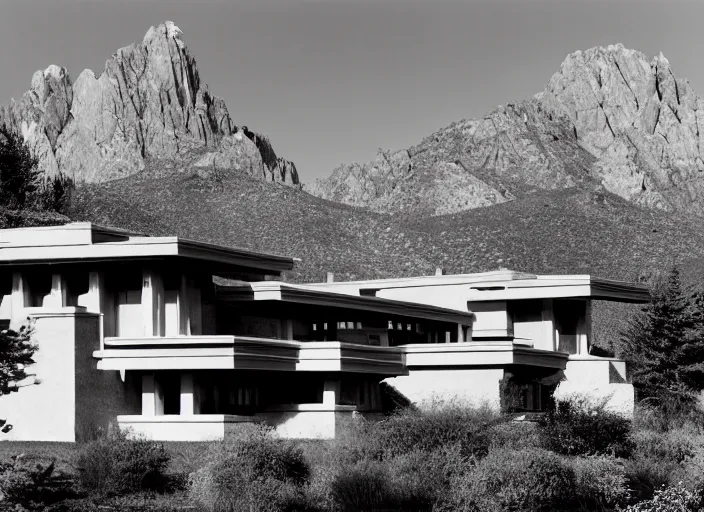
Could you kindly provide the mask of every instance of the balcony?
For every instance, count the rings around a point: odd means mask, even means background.
[[[130,338],[105,338],[102,350],[94,351],[93,356],[99,360],[98,368],[104,370],[172,370],[219,369],[336,372],[340,371],[389,375],[401,375],[406,372],[400,348],[362,345],[334,341],[320,342],[306,342],[264,338],[223,335],[208,336],[185,336]]]

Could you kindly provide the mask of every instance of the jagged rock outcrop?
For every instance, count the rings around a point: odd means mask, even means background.
[[[499,108],[482,119],[459,121],[427,137],[419,144],[408,149],[392,153],[380,151],[376,160],[367,164],[352,164],[339,166],[329,178],[318,180],[305,190],[324,198],[359,206],[364,206],[380,212],[396,212],[406,210],[432,215],[450,213],[504,202],[537,189],[551,189],[571,187],[588,180],[588,171],[594,158],[579,146],[569,121],[558,116],[553,117],[542,109],[539,103],[530,101]]]
[[[704,102],[684,79],[676,78],[664,56],[648,60],[644,54],[617,45],[574,52],[566,58],[543,92],[523,103],[501,107],[482,119],[458,121],[426,138],[420,145],[408,150],[410,164],[396,168],[378,160],[368,164],[355,164],[339,166],[329,178],[319,180],[307,189],[315,195],[383,212],[417,209],[433,213],[447,213],[502,202],[537,189],[551,189],[575,186],[600,187],[643,206],[704,215],[704,130]]]
[[[0,109],[0,123],[6,123],[23,134],[47,175],[66,174],[77,181],[98,182],[120,178],[141,171],[148,159],[174,158],[181,155],[187,158],[194,149],[205,150],[210,159],[229,168],[244,169],[268,180],[299,186],[296,172],[281,173],[279,160],[265,137],[251,132],[253,138],[265,139],[274,159],[263,153],[254,157],[250,151],[232,151],[241,144],[232,142],[239,132],[232,120],[223,100],[211,95],[206,84],[201,81],[194,57],[189,52],[182,38],[182,31],[170,21],[149,29],[142,42],[118,50],[106,63],[104,72],[97,78],[91,70],[84,70],[72,84],[66,69],[53,66],[34,74],[30,88],[18,102]],[[247,161],[236,160],[240,152]]]
[[[579,143],[598,158],[592,168],[592,174],[609,190],[638,204],[670,210],[687,210],[704,215],[704,133],[700,133],[700,127],[704,127],[704,100],[695,93],[686,79],[675,77],[667,59],[661,54],[650,61],[642,53],[616,45],[574,53],[568,56],[557,73],[551,78],[544,92],[535,97],[546,109],[567,115],[573,124]]]

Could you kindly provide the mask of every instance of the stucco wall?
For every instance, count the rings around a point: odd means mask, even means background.
[[[0,440],[49,441],[75,441],[75,405],[74,382],[75,362],[74,358],[75,320],[74,315],[45,315],[37,314],[34,324],[34,338],[40,347],[34,357],[36,363],[28,368],[28,373],[33,373],[41,380],[40,384],[21,388],[16,392],[0,397],[0,418],[6,419],[14,427],[8,434],[0,434]]]
[[[140,377],[133,372],[125,372],[125,382],[122,381],[119,370],[97,370],[97,361],[92,352],[99,349],[99,317],[96,315],[76,317],[75,332],[75,401],[76,407],[75,418],[76,440],[81,441],[95,436],[99,429],[105,429],[116,420],[118,414],[139,414],[141,406]]]
[[[586,407],[603,407],[607,410],[632,417],[635,401],[633,385],[627,382],[626,367],[625,362],[621,360],[586,356],[571,356],[565,370],[565,380],[559,386],[554,395],[557,400],[570,401],[580,403]]]
[[[497,410],[500,406],[500,396],[499,381],[503,378],[504,370],[500,368],[483,368],[461,369],[448,368],[434,369],[421,369],[411,368],[408,375],[385,379],[385,382],[392,386],[414,403],[421,407],[449,401],[457,403],[478,406],[486,404]]]

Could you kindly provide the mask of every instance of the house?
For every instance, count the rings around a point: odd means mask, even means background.
[[[637,286],[579,276],[548,277],[506,273],[301,285],[280,282],[281,273],[293,267],[293,259],[170,237],[150,237],[84,222],[57,226],[0,230],[0,322],[16,329],[30,319],[39,348],[30,371],[40,382],[0,398],[0,415],[15,427],[2,438],[8,440],[76,441],[89,438],[111,423],[158,440],[208,440],[226,437],[244,422],[267,422],[284,437],[331,438],[347,422],[359,416],[373,418],[382,413],[381,381],[386,381],[413,400],[458,397],[497,404],[508,375],[529,379],[518,400],[524,409],[542,409],[546,401],[540,380],[565,371],[570,382],[573,373],[591,372],[595,384],[628,388],[623,361],[589,357],[589,300],[646,301],[647,291]]]
[[[352,295],[396,299],[472,312],[475,316],[471,344],[445,345],[446,351],[442,356],[437,352],[427,353],[428,345],[410,345],[403,347],[408,374],[389,378],[388,382],[415,402],[432,401],[438,394],[445,398],[452,396],[471,402],[487,401],[497,403],[501,400],[501,387],[511,381],[520,385],[517,408],[529,411],[542,410],[547,398],[545,386],[540,382],[549,382],[558,369],[565,375],[556,392],[566,398],[572,396],[604,403],[607,408],[626,414],[632,413],[634,402],[633,386],[628,381],[625,360],[591,355],[592,301],[597,300],[630,303],[643,303],[649,300],[648,288],[640,285],[592,277],[588,275],[539,275],[503,270],[476,274],[422,276],[418,277],[361,281],[316,283],[317,289]],[[427,365],[429,360],[436,361],[433,367]]]

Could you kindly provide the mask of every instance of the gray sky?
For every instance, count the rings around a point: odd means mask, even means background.
[[[150,26],[169,19],[184,31],[184,39],[197,60],[202,78],[213,94],[224,97],[234,121],[269,135],[278,154],[295,161],[304,182],[329,174],[339,163],[371,160],[378,148],[397,149],[410,146],[444,125],[463,118],[483,116],[497,105],[526,98],[541,90],[567,54],[575,50],[619,42],[652,56],[662,50],[677,75],[689,78],[695,90],[704,94],[703,30],[704,2],[661,1],[509,0],[488,1],[344,0],[0,0],[0,104],[19,97],[28,87],[33,72],[54,63],[67,67],[73,79],[85,68],[101,73],[106,59],[117,49],[141,39]]]

